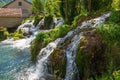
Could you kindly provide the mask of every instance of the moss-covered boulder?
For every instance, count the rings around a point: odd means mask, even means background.
[[[65,77],[66,69],[66,57],[64,51],[60,49],[56,49],[50,56],[51,63],[53,68],[53,74],[55,78],[55,80],[59,80],[59,78],[64,78]]]
[[[94,78],[102,76],[103,73],[107,73],[107,69],[109,65],[109,61],[108,56],[105,52],[105,47],[103,43],[102,44],[102,39],[100,35],[100,34],[95,31],[93,31],[89,33],[84,36],[84,39],[83,37],[80,43],[76,57],[76,62],[80,75],[81,80],[87,80],[91,78],[94,80],[97,80]]]

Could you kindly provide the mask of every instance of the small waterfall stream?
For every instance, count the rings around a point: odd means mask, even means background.
[[[65,80],[74,80],[79,80],[79,75],[78,77],[76,76],[80,74],[78,72],[75,62],[76,53],[78,46],[79,42],[82,37],[79,33],[78,35],[74,35],[76,36],[71,40],[71,42],[65,52],[67,57],[67,67],[65,68],[67,68]],[[75,78],[77,77],[78,78],[77,79]]]

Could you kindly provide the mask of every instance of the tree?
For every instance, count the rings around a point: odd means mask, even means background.
[[[80,0],[61,0],[60,5],[60,12],[63,18],[65,19],[66,23],[71,24],[74,19],[74,17],[78,15],[80,13],[80,9],[77,8],[79,8],[78,4],[79,5],[78,3],[80,3]]]
[[[60,12],[58,2],[60,0],[46,0],[45,3],[45,14],[48,15],[56,16],[60,16]]]
[[[37,14],[44,13],[44,3],[40,0],[32,0],[32,9],[33,13]]]

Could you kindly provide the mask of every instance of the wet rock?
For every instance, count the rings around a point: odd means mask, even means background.
[[[57,49],[50,55],[51,62],[53,69],[53,75],[58,76],[55,78],[60,77],[64,78],[66,71],[66,57],[63,50]]]

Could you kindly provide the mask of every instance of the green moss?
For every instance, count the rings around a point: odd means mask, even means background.
[[[76,62],[80,75],[81,80],[99,80],[119,80],[120,78],[119,78],[120,60],[120,41],[119,43],[120,37],[120,26],[114,23],[113,23],[108,22],[100,26],[96,29],[96,33],[92,34],[93,35],[89,34],[88,35],[84,37],[80,43],[77,54],[76,58]],[[116,71],[117,69],[118,71],[118,72]]]
[[[94,80],[98,77],[100,77],[104,74],[108,74],[108,70],[107,70],[110,65],[109,66],[110,61],[109,57],[111,57],[111,55],[108,55],[105,50],[106,50],[106,48],[104,44],[102,43],[102,39],[99,33],[91,31],[93,32],[90,33],[81,40],[77,53],[76,58],[76,62],[79,72],[81,80]]]
[[[54,51],[50,56],[51,63],[53,68],[53,72],[55,72],[53,74],[57,77],[55,78],[64,78],[65,77],[66,69],[66,57],[64,53],[65,52],[59,49],[57,49],[55,50]],[[59,79],[55,79],[57,80]]]

